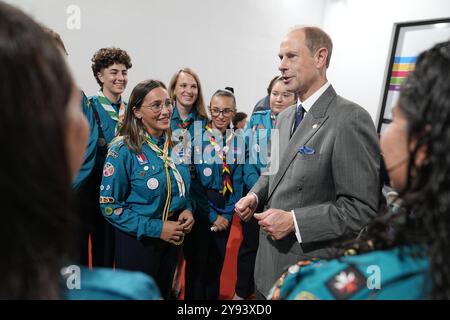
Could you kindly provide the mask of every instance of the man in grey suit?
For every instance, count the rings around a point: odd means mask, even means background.
[[[261,226],[255,269],[255,282],[258,297],[265,298],[276,280],[288,266],[300,260],[330,257],[334,251],[331,242],[354,237],[377,214],[380,191],[379,180],[380,152],[377,134],[371,117],[363,108],[337,95],[326,76],[332,50],[332,41],[324,31],[315,27],[299,27],[288,33],[280,45],[280,71],[289,91],[297,92],[299,99],[298,104],[288,108],[278,116],[276,128],[279,132],[279,170],[271,176],[262,176],[249,193],[236,204],[236,211],[244,221],[248,221],[253,214]]]

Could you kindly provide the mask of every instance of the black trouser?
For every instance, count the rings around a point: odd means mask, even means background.
[[[173,279],[177,263],[180,246],[175,245],[157,238],[145,238],[141,240],[137,240],[137,238],[115,228],[115,238],[116,268],[135,271],[140,271],[152,276],[160,290],[161,294],[164,299],[168,299],[169,297]]]
[[[100,209],[99,198],[102,173],[101,167],[96,166],[83,184],[79,188],[76,192],[76,205],[78,209],[81,222],[81,233],[79,239],[80,242],[79,251],[80,262],[84,265],[88,265],[89,258],[88,253],[88,242],[89,234],[91,235],[92,255],[92,265],[100,267],[112,267],[114,260],[114,230],[111,224],[106,221]]]
[[[255,289],[254,284],[254,272],[256,256],[259,242],[259,226],[257,220],[252,217],[248,222],[244,222],[241,220],[243,239],[239,249],[237,261],[237,283],[236,281],[235,291],[238,296],[243,298],[247,298],[253,294]]]
[[[190,234],[186,235],[184,250],[186,263],[185,272],[185,300],[218,300],[220,292],[220,278],[225,258],[227,243],[231,227],[231,222],[227,231],[215,232],[210,230],[211,225],[205,213],[196,212],[195,217],[195,224]]]

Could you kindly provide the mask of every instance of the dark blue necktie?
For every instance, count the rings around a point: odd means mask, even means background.
[[[297,106],[296,112],[295,121],[291,136],[294,134],[297,128],[302,120],[304,116],[305,109],[303,108],[301,104]]]

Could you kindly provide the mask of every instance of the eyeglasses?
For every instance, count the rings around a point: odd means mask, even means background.
[[[172,103],[170,99],[168,99],[163,102],[161,101],[156,101],[150,105],[148,106],[142,106],[142,108],[150,108],[153,112],[158,113],[159,113],[162,111],[163,107],[165,107],[169,110],[171,110],[173,106],[172,107]]]
[[[273,92],[272,90],[271,95],[276,98],[281,97],[284,99],[289,99],[293,97],[294,95],[294,94],[289,92],[281,93],[274,91]]]
[[[211,108],[210,111],[212,116],[217,117],[222,113],[224,117],[230,117],[234,112],[234,110],[228,108],[221,110],[217,108]]]

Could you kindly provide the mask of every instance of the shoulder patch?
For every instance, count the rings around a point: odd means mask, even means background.
[[[106,162],[103,169],[103,176],[105,177],[109,177],[113,175],[115,170],[114,166],[109,162]]]
[[[339,300],[349,299],[351,297],[357,292],[366,287],[366,278],[355,266],[351,265],[346,268],[333,275],[326,283],[326,285],[329,290],[334,297]]]

